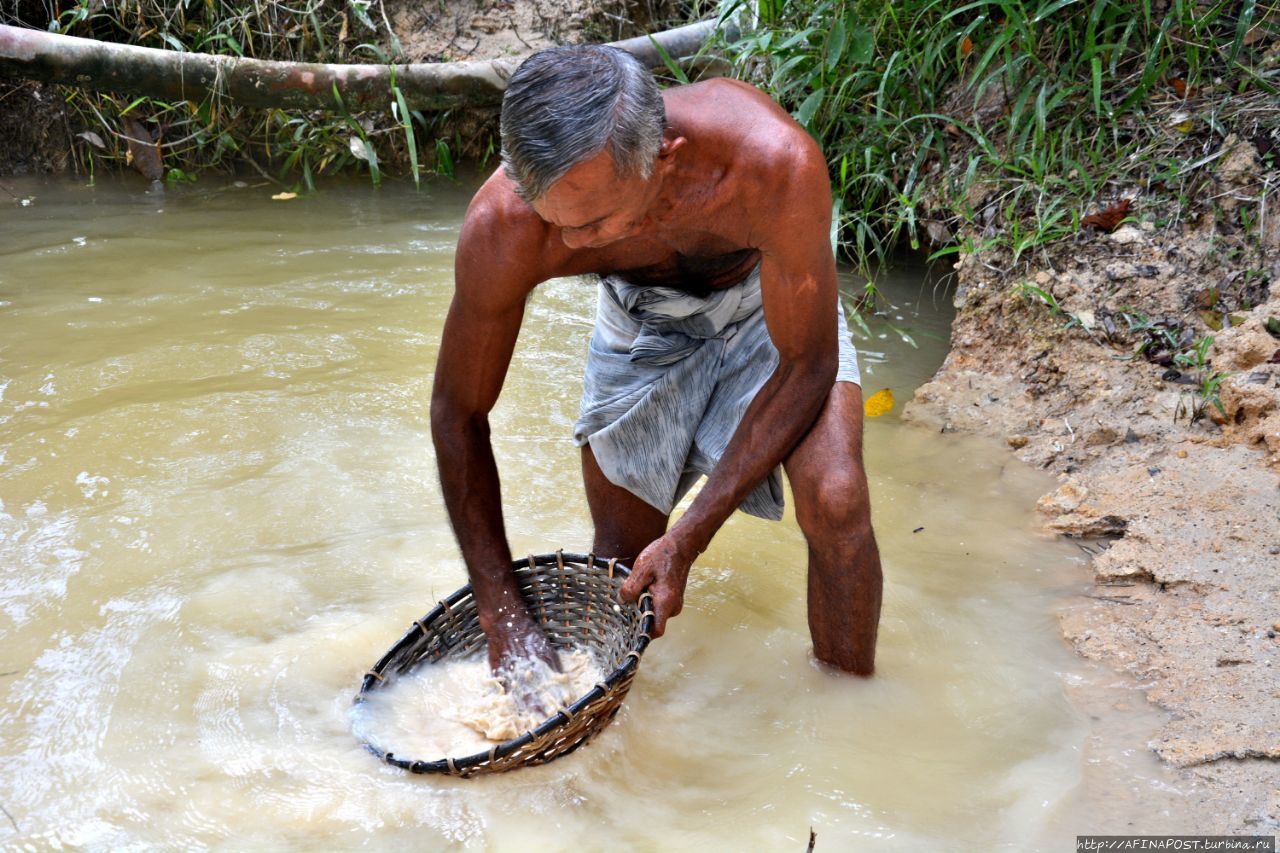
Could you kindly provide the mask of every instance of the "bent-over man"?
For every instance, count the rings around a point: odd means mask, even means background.
[[[470,576],[493,667],[530,655],[555,664],[555,653],[524,607],[513,576],[487,417],[503,385],[529,293],[542,282],[557,277],[596,273],[600,280],[597,319],[589,350],[580,419],[575,427],[598,555],[623,558],[633,568],[621,596],[634,602],[646,587],[654,596],[657,637],[681,610],[690,566],[735,508],[772,520],[782,517],[781,465],[792,484],[798,521],[808,543],[808,619],[816,658],[849,673],[872,674],[882,583],[862,459],[862,400],[856,358],[838,298],[830,235],[831,195],[824,157],[809,135],[764,94],[743,82],[719,79],[659,91],[647,68],[623,51],[601,45],[544,50],[528,58],[511,78],[502,109],[502,166],[482,186],[467,211],[456,254],[456,290],[445,325],[432,398],[432,430],[446,504]],[[672,508],[703,474],[708,480],[679,521],[667,529]]]

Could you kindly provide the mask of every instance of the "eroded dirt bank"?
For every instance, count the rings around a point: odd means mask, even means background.
[[[1062,485],[1038,503],[1046,525],[1090,550],[1096,586],[1091,597],[1061,614],[1062,632],[1079,653],[1129,674],[1168,718],[1146,744],[1194,789],[1192,822],[1204,832],[1271,832],[1280,826],[1280,469],[1280,206],[1275,172],[1265,166],[1251,141],[1228,137],[1209,177],[1217,203],[1197,219],[1169,226],[1134,193],[1129,221],[1113,232],[1091,231],[1039,254],[1027,273],[1011,274],[1012,259],[997,252],[960,256],[951,354],[934,379],[917,390],[904,416],[937,429],[979,432],[1003,439],[1020,459],[1057,473]],[[1262,217],[1239,216],[1244,204],[1266,209]]]

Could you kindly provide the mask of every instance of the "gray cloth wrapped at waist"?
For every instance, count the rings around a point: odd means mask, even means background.
[[[668,515],[700,476],[712,473],[753,398],[778,365],[778,357],[764,322],[758,265],[742,283],[702,298],[674,288],[636,286],[616,276],[602,277],[595,329],[590,342],[580,415],[573,432],[578,447],[589,442],[599,467],[609,481],[624,488]],[[780,468],[773,470],[745,499],[739,509],[765,519],[781,519],[784,503]],[[840,345],[837,381],[860,383],[857,359],[838,300],[835,315]]]

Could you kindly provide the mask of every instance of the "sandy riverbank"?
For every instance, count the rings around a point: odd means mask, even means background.
[[[969,431],[999,437],[1023,460],[1058,474],[1061,486],[1038,502],[1047,528],[1078,539],[1093,556],[1094,593],[1061,615],[1062,631],[1078,652],[1132,676],[1166,717],[1146,744],[1196,791],[1190,819],[1204,832],[1270,832],[1280,826],[1280,578],[1280,327],[1280,225],[1273,181],[1250,142],[1229,138],[1212,179],[1220,192],[1214,212],[1174,227],[1158,228],[1136,198],[1130,222],[1111,233],[1089,232],[1040,254],[1029,274],[1010,275],[999,256],[963,256],[959,263],[952,350],[936,377],[917,391],[904,416],[944,431]],[[1253,230],[1233,227],[1233,201],[1265,198],[1270,191],[1270,215]],[[1172,358],[1211,336],[1202,365]],[[1218,373],[1221,410],[1204,393]]]

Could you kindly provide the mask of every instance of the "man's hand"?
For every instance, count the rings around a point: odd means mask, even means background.
[[[678,615],[682,611],[684,594],[688,576],[695,554],[692,550],[683,547],[670,532],[651,543],[635,560],[628,578],[619,592],[620,601],[635,604],[646,589],[652,594],[654,603],[655,619],[652,637],[657,638],[663,636],[668,618]]]
[[[558,656],[540,626],[521,608],[519,613],[505,613],[500,611],[495,619],[481,621],[488,641],[488,656],[491,670],[496,673],[514,668],[521,660],[531,659],[543,662],[557,672],[561,671]]]
[[[504,683],[518,708],[546,716],[556,710],[544,707],[539,697],[541,685],[548,670],[558,672],[562,671],[558,656],[541,627],[521,608],[519,613],[500,615],[486,631],[490,667],[497,678]]]

